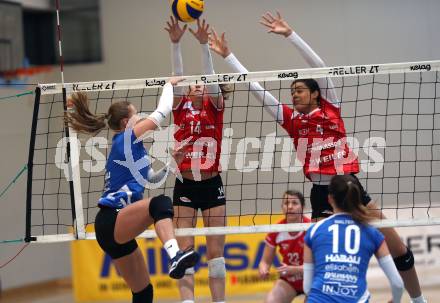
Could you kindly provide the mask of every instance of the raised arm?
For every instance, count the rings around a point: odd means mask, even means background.
[[[322,59],[318,55],[296,32],[294,32],[287,22],[283,18],[278,11],[276,17],[271,14],[268,11],[262,18],[260,22],[263,25],[267,28],[269,33],[273,33],[281,35],[287,38],[298,50],[304,59],[311,67],[316,68],[326,67],[326,65]],[[334,105],[339,107],[340,103],[333,82],[331,78],[320,78],[316,79],[321,89],[323,96]]]
[[[159,127],[163,121],[170,113],[172,109],[173,101],[173,86],[184,80],[180,77],[174,77],[169,80],[171,81],[164,85],[161,97],[160,98],[156,110],[150,114],[147,118],[140,121],[136,123],[133,127],[133,132],[137,138],[141,138],[145,134],[150,131],[152,131]]]
[[[283,124],[283,110],[282,105],[271,93],[267,91],[257,82],[250,82],[251,92],[257,100],[263,103],[264,107],[267,111],[279,124]],[[226,63],[230,66],[233,71],[239,73],[247,73],[248,71],[238,60],[230,50],[227,42],[225,38],[225,32],[219,37],[216,32],[212,29],[212,34],[210,40],[210,47],[214,52],[218,54],[224,58]]]
[[[382,269],[387,277],[391,287],[392,293],[392,302],[395,303],[401,302],[401,298],[403,293],[403,289],[404,285],[401,277],[390,254],[387,246],[384,240],[381,245],[375,254],[375,255],[378,260],[379,265]]]
[[[211,53],[209,47],[209,25],[204,18],[201,24],[198,18],[197,21],[197,31],[192,30],[194,29],[189,28],[189,30],[200,43],[202,51],[202,62],[203,74],[210,75],[215,73],[213,65]],[[224,107],[222,94],[220,88],[217,84],[215,85],[207,85],[205,89],[211,98],[215,107],[219,109]]]
[[[183,76],[183,63],[181,51],[180,40],[187,28],[186,23],[182,28],[179,24],[177,19],[171,16],[169,21],[166,22],[167,26],[165,29],[169,34],[171,42],[171,52],[172,72],[173,76]],[[185,94],[184,87],[180,86],[181,87],[175,87],[174,91],[174,95],[173,108],[177,107],[181,100],[181,99]]]

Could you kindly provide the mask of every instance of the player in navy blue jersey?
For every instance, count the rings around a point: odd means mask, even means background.
[[[155,230],[170,258],[169,271],[170,277],[179,279],[183,277],[186,269],[195,265],[199,258],[198,254],[192,249],[180,252],[174,233],[172,219],[174,214],[171,199],[163,195],[144,199],[143,194],[145,187],[159,182],[166,177],[170,168],[169,164],[157,172],[153,171],[149,162],[147,152],[140,137],[145,133],[156,129],[172,110],[173,98],[173,86],[182,80],[173,77],[169,83],[165,84],[157,109],[144,120],[137,113],[136,109],[129,101],[119,101],[112,104],[109,109],[107,114],[96,115],[89,111],[87,95],[83,93],[74,93],[67,103],[70,109],[67,115],[67,121],[72,128],[79,132],[94,134],[107,127],[114,131],[111,150],[106,164],[105,187],[104,192],[98,203],[100,209],[95,220],[95,229],[97,241],[102,249],[112,257],[115,266],[128,285],[133,294],[132,303],[144,303],[153,301],[153,289],[146,264],[135,238],[154,223]],[[177,150],[173,155],[176,162],[180,162],[185,155]]]
[[[353,176],[349,175],[336,175],[330,180],[328,200],[334,211],[333,215],[313,225],[306,233],[304,251],[304,267],[303,288],[308,297],[307,302],[369,302],[370,296],[367,288],[366,275],[370,258],[375,255],[381,268],[385,273],[390,283],[392,290],[392,303],[400,302],[403,291],[403,282],[398,272],[381,232],[367,223],[372,219],[367,208],[361,202],[361,190]]]

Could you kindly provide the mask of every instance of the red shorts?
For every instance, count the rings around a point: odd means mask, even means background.
[[[296,279],[297,280],[293,279],[296,277],[280,277],[280,279],[288,283],[297,293],[297,295],[304,294],[303,289],[303,281],[301,278],[300,280]]]

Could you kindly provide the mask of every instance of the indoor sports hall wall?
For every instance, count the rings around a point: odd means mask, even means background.
[[[313,1],[273,0],[207,0],[204,16],[217,31],[225,31],[232,50],[247,68],[252,71],[304,68],[308,67],[293,46],[279,36],[269,35],[258,22],[261,15],[267,11],[279,10],[292,27],[307,41],[329,66],[431,60],[440,59],[440,42],[438,38],[440,2],[435,0],[412,1],[408,0],[374,1],[353,0],[339,1],[317,0]],[[103,60],[100,64],[67,65],[65,69],[65,78],[67,82],[165,76],[170,74],[170,42],[167,34],[163,29],[170,12],[166,0],[102,0],[100,4],[101,14],[101,35],[103,51]],[[27,161],[33,97],[27,97],[1,103],[0,116],[1,167],[0,186],[6,186]],[[71,276],[69,243],[60,244],[32,245],[25,249],[18,259],[0,271],[2,289],[58,278]],[[23,176],[0,201],[0,240],[22,238],[24,233],[26,181]],[[196,41],[188,32],[182,42],[184,74],[200,74],[200,51]],[[34,78],[29,81],[45,83],[61,81],[56,67],[53,73]],[[17,249],[17,245],[1,245],[0,250],[0,263],[8,259]],[[220,58],[213,54],[216,72],[229,72]],[[2,89],[1,96],[17,93],[17,89]],[[62,39],[67,40],[73,38],[66,34]]]

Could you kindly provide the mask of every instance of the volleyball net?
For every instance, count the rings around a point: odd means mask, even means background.
[[[276,224],[280,218],[282,194],[290,188],[303,192],[306,199],[305,216],[310,214],[310,191],[312,183],[305,177],[291,138],[266,110],[261,102],[254,98],[250,83],[256,81],[282,103],[291,106],[290,86],[293,80],[311,78],[332,78],[341,104],[341,111],[349,144],[359,160],[360,172],[357,177],[388,219],[373,223],[378,226],[408,226],[440,224],[440,61],[368,65],[330,67],[324,68],[192,76],[187,76],[178,86],[197,84],[211,85],[230,84],[234,87],[229,99],[225,101],[221,163],[228,223],[226,227],[185,229],[177,230],[176,235],[202,235],[305,230],[308,224]],[[128,100],[141,112],[150,113],[155,110],[163,86],[168,78],[156,78],[70,83],[40,84],[36,89],[28,163],[26,222],[26,241],[47,242],[68,241],[76,239],[94,239],[94,233],[88,233],[87,227],[93,225],[98,208],[96,204],[104,189],[105,163],[111,147],[113,132],[105,130],[91,137],[79,134],[65,125],[66,97],[72,93],[81,91],[88,95],[91,111],[105,114],[112,103],[119,100]],[[171,116],[162,128],[142,138],[151,159],[153,168],[158,169],[169,160],[168,147],[174,147],[174,133],[177,129]],[[145,196],[152,196],[163,193],[172,197],[175,179],[171,174],[159,188],[146,189]],[[153,230],[148,230],[141,235],[150,238],[155,235]],[[321,87],[322,96],[326,97],[327,87]]]

